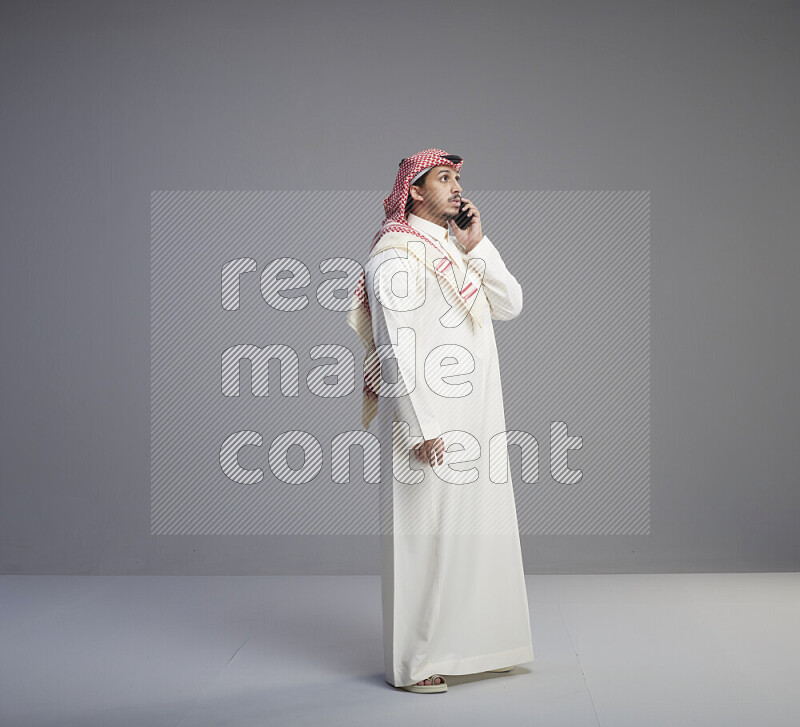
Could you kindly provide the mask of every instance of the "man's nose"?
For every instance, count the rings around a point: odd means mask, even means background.
[[[461,192],[462,188],[458,181],[454,180],[453,189],[453,191],[457,192]]]

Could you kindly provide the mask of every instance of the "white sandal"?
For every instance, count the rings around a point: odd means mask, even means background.
[[[488,670],[489,672],[498,673],[508,672],[514,669],[514,666],[507,666],[509,667],[500,668],[496,669]]]
[[[430,685],[420,685],[416,684],[399,687],[402,689],[410,692],[421,693],[426,693],[447,692],[447,684],[444,676],[439,674],[433,674],[420,681],[428,679],[432,682]],[[433,683],[436,678],[440,678],[442,681],[438,684]]]

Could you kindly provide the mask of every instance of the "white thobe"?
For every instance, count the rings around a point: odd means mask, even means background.
[[[481,327],[467,319],[448,329],[439,320],[450,307],[433,272],[396,248],[374,254],[365,267],[375,346],[398,342],[398,328],[414,329],[415,349],[395,348],[398,372],[407,393],[400,398],[380,398],[377,421],[382,444],[392,447],[394,456],[381,456],[381,563],[385,680],[396,687],[412,684],[433,674],[468,674],[533,661],[528,607],[514,496],[505,441],[505,423],[499,365],[492,320],[508,320],[520,314],[523,291],[486,235],[468,255],[447,229],[410,213],[408,223],[432,239],[451,258],[461,288],[468,259],[481,257],[486,264],[480,295],[486,296]],[[443,466],[419,462],[409,450],[415,443],[441,436],[447,449]],[[376,300],[398,302],[395,297],[425,284],[425,301],[412,310],[391,310]],[[392,422],[408,422],[410,439],[395,436],[392,446]],[[413,469],[423,472],[424,481],[409,485]],[[399,260],[381,266],[389,257]]]

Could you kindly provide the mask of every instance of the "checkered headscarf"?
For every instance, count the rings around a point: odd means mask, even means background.
[[[448,155],[443,149],[426,149],[401,160],[393,190],[383,203],[386,216],[382,225],[393,223],[400,224],[407,224],[405,209],[412,180],[418,175],[428,169],[438,166],[451,166],[460,172],[463,162],[462,158],[452,155]]]
[[[370,253],[374,251],[378,242],[389,233],[397,232],[415,236],[434,248],[429,258],[435,258],[435,252],[442,253],[435,267],[429,259],[424,262],[442,280],[442,288],[451,301],[451,305],[462,304],[479,327],[485,298],[479,291],[480,283],[473,270],[468,268],[464,286],[459,290],[446,275],[450,263],[445,254],[432,240],[408,224],[405,211],[411,182],[425,170],[438,166],[450,166],[460,172],[463,160],[440,149],[425,149],[401,161],[392,192],[383,202],[386,216],[372,241]],[[366,277],[363,271],[355,289],[347,320],[348,324],[358,333],[368,353],[364,376],[362,422],[365,429],[377,411],[377,400],[380,387],[380,361],[373,355],[375,348],[372,333],[372,324],[369,300],[366,289]],[[406,248],[405,244],[382,243],[381,248],[393,247]],[[469,300],[478,293],[476,301]]]

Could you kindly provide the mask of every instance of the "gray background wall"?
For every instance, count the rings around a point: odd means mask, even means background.
[[[389,190],[400,157],[434,145],[466,156],[471,187],[488,190],[649,190],[651,194],[652,286],[652,466],[651,535],[522,536],[527,572],[795,570],[800,562],[798,515],[798,316],[798,94],[800,9],[789,2],[598,2],[403,3],[107,2],[4,2],[0,11],[2,162],[2,475],[0,570],[5,573],[378,573],[378,536],[154,536],[150,535],[149,438],[149,207],[151,190]]]

